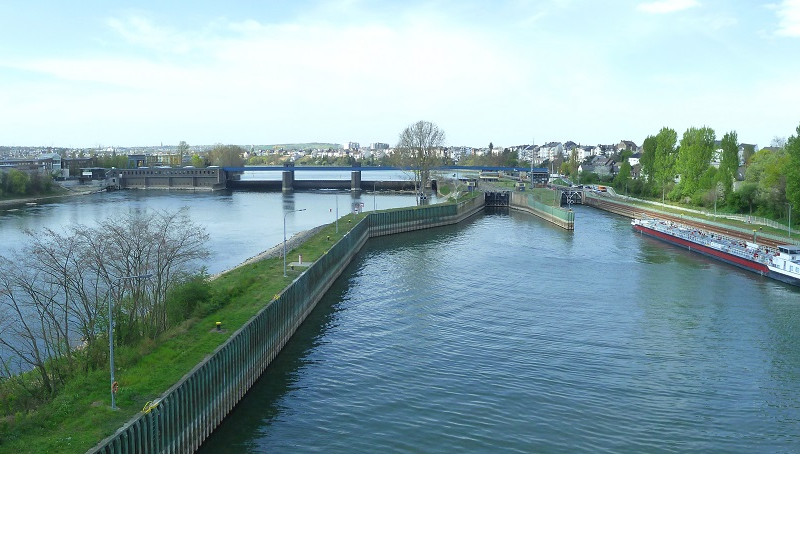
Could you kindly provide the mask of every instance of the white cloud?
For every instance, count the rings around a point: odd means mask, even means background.
[[[777,13],[780,18],[779,24],[779,28],[776,32],[777,35],[795,37],[800,37],[800,0],[783,0],[780,4],[771,6]]]
[[[661,0],[663,1],[650,2],[637,5],[637,10],[649,13],[660,14],[676,12],[701,5],[695,0]]]
[[[192,48],[192,43],[186,36],[172,29],[158,27],[144,17],[133,16],[123,20],[112,18],[107,19],[107,25],[121,36],[127,42],[138,47],[166,53],[181,54],[188,53]]]

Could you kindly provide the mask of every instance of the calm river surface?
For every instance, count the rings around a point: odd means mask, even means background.
[[[568,233],[523,213],[481,215],[459,226],[371,240],[246,397],[200,450],[211,453],[672,453],[763,453],[800,451],[800,342],[797,337],[800,306],[798,290],[633,233],[626,219],[588,208],[578,208],[575,233]]]
[[[745,453],[800,452],[800,338],[800,291],[633,233],[627,219],[579,206],[574,234],[551,226],[530,215],[516,212],[480,215],[458,226],[371,240],[245,398],[200,451],[212,453],[576,453],[617,452]],[[190,216],[211,232],[209,272],[218,272],[281,242],[284,214],[289,235],[333,220],[337,197],[341,216],[357,201],[372,209],[373,195],[298,193],[285,197],[278,193],[181,194],[133,191],[101,194],[0,209],[0,254],[18,245],[22,229],[85,223],[132,209],[190,207]],[[411,205],[414,197],[377,194],[377,208]]]
[[[350,212],[354,204],[362,204],[364,211],[411,206],[415,201],[413,194],[365,193],[354,195],[346,191],[299,192],[285,195],[279,192],[212,192],[146,191],[127,190],[37,201],[37,204],[0,206],[0,255],[6,255],[13,249],[20,247],[24,229],[36,230],[46,227],[56,229],[78,223],[91,225],[100,220],[138,210],[147,209],[174,211],[188,206],[190,219],[207,228],[210,235],[208,246],[212,254],[207,262],[208,272],[213,274],[235,266],[247,259],[283,241],[283,225],[285,216],[287,239],[298,232],[334,222],[337,206],[340,217]]]

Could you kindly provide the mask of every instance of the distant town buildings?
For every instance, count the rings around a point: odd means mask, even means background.
[[[97,166],[100,158],[118,157],[127,159],[127,166],[114,166],[118,168],[132,168],[150,166],[181,166],[191,163],[193,155],[203,156],[212,146],[195,146],[181,149],[177,146],[130,147],[101,147],[90,149],[19,147],[0,146],[0,170],[18,169],[61,177],[79,176],[85,170]],[[593,172],[603,176],[614,176],[619,170],[619,155],[625,151],[629,152],[628,162],[637,175],[640,169],[641,147],[631,140],[621,140],[613,144],[580,144],[573,141],[550,141],[540,145],[520,144],[507,146],[477,147],[458,145],[441,148],[438,156],[447,162],[466,163],[472,157],[483,157],[479,164],[492,165],[500,155],[515,154],[520,164],[526,165],[532,162],[536,165],[553,168],[576,158],[579,172]],[[274,146],[270,148],[259,148],[252,146],[243,149],[243,158],[246,162],[253,157],[277,157],[294,162],[303,162],[303,159],[331,161],[344,158],[358,162],[367,161],[378,163],[393,152],[392,144],[374,141],[363,148],[357,141],[340,144],[318,144],[310,149],[299,146]],[[759,150],[756,145],[740,144],[739,149],[739,164],[744,165],[746,151],[753,152]],[[718,166],[721,159],[721,144],[717,142],[717,149],[712,160],[712,165]]]

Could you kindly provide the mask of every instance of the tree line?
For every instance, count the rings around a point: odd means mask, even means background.
[[[687,129],[679,142],[676,130],[664,126],[657,134],[648,136],[643,143],[641,158],[641,177],[632,181],[630,177],[630,166],[623,162],[622,167],[614,182],[618,190],[628,185],[631,195],[655,198],[706,207],[716,206],[726,211],[761,215],[776,219],[787,218],[789,206],[800,210],[800,125],[796,134],[785,141],[777,140],[773,147],[766,147],[755,153],[752,145],[739,145],[737,133],[729,130],[717,143],[714,130],[706,127]],[[744,166],[744,181],[734,186],[740,166]]]
[[[53,178],[48,174],[43,175],[36,172],[27,172],[14,169],[0,172],[0,199],[5,198],[29,196],[42,194],[51,192],[53,187]]]

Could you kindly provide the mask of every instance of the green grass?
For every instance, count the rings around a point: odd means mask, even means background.
[[[789,239],[789,234],[788,230],[782,230],[768,226],[755,223],[749,223],[724,217],[725,213],[721,211],[715,216],[704,209],[690,205],[674,205],[669,203],[663,204],[644,203],[637,201],[628,201],[618,198],[613,201],[636,207],[648,211],[661,212],[678,216],[684,216],[725,225],[739,229],[746,232],[752,233],[753,229],[757,229],[759,234],[765,234],[777,238],[784,238]],[[795,229],[792,233],[791,238],[796,240],[800,235]],[[611,197],[600,197],[606,200],[611,200]]]
[[[55,399],[31,412],[21,413],[0,420],[0,453],[83,453],[111,434],[142,409],[144,405],[162,394],[211,353],[272,300],[301,272],[289,271],[284,279],[282,257],[277,257],[246,265],[229,272],[212,281],[213,294],[222,305],[217,311],[199,318],[189,320],[153,341],[144,342],[135,348],[120,346],[115,349],[116,378],[119,384],[116,412],[110,409],[110,376],[107,368],[74,375],[66,384]],[[293,249],[292,254],[302,254],[305,261],[315,261],[367,214],[356,216],[348,215],[339,220],[339,233],[335,233],[334,224],[327,225],[316,235],[300,246]],[[214,328],[216,321],[221,321],[223,330],[219,332]]]

